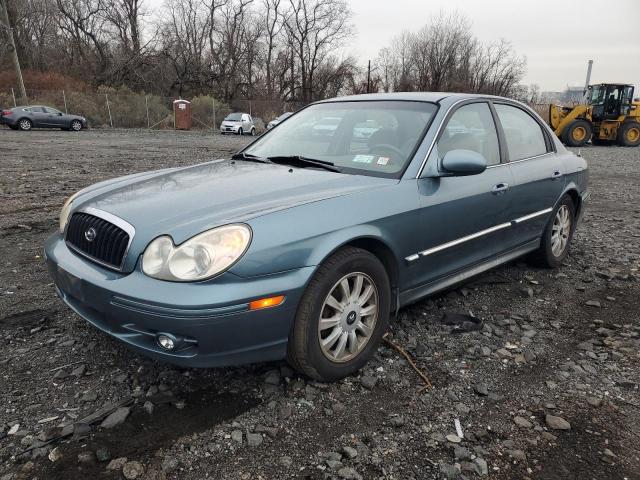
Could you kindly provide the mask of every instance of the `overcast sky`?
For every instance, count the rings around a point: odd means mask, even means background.
[[[374,60],[381,48],[388,46],[392,37],[404,29],[416,31],[427,23],[430,16],[437,15],[440,10],[447,12],[457,11],[465,15],[472,23],[472,33],[481,40],[489,42],[504,38],[511,42],[518,54],[527,58],[527,74],[524,80],[526,84],[538,84],[542,90],[564,90],[567,85],[584,85],[588,59],[594,60],[591,83],[606,82],[634,83],[640,89],[640,0],[358,0],[347,0],[353,13],[353,22],[357,36],[345,49],[365,64],[368,59]],[[146,5],[153,8],[162,4],[164,0],[147,0]]]
[[[472,32],[482,41],[492,41],[504,38],[511,42],[517,52],[527,57],[527,73],[524,83],[537,83],[544,90],[563,90],[568,85],[584,85],[588,59],[594,60],[591,82],[618,82],[633,83],[640,87],[640,0],[494,0],[349,0],[358,37],[352,46],[359,59],[375,58],[380,48],[388,44],[391,38],[401,29],[417,30],[427,22],[429,17],[441,11],[459,11],[472,21]]]

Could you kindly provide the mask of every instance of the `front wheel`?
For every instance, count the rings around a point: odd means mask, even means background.
[[[532,255],[532,259],[534,263],[540,266],[550,268],[555,268],[559,266],[568,254],[569,248],[575,228],[575,207],[572,198],[568,195],[564,195],[553,211],[550,219],[545,229],[542,237],[540,247]]]
[[[73,120],[71,123],[70,128],[71,130],[76,131],[80,131],[82,128],[82,123],[78,120]]]
[[[21,119],[18,124],[20,130],[24,131],[28,131],[32,129],[32,122],[28,119]]]
[[[238,135],[242,136],[243,134],[243,130],[244,129],[240,128],[238,130]]]
[[[565,144],[571,147],[579,147],[584,146],[591,137],[592,133],[592,126],[587,120],[581,119],[576,119],[567,126],[563,132],[562,139]]]
[[[362,249],[347,247],[336,252],[321,265],[310,282],[300,302],[288,344],[288,361],[298,371],[320,381],[335,381],[357,372],[371,358],[388,326],[391,298],[390,282],[384,266],[374,255]]]

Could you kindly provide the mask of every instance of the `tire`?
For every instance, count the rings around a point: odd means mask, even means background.
[[[256,132],[255,128],[252,128],[251,131],[251,136],[255,136]]]
[[[18,126],[20,130],[25,131],[29,131],[31,130],[33,126],[32,122],[28,119],[27,118],[23,118],[18,121]]]
[[[587,120],[581,119],[576,119],[566,127],[562,135],[562,142],[571,147],[579,147],[584,146],[591,137],[592,133],[592,126]]]
[[[73,120],[70,125],[70,130],[78,132],[78,131],[82,130],[82,123],[78,120]]]
[[[621,146],[632,147],[636,147],[640,145],[640,123],[636,122],[626,122],[628,123],[623,123],[618,132],[618,144]]]
[[[532,263],[538,266],[549,268],[556,268],[560,266],[566,257],[568,253],[575,229],[575,206],[572,199],[569,195],[564,195],[553,211],[543,234],[540,246],[531,256]],[[558,245],[554,239],[556,232],[563,238],[562,242],[562,248],[557,248]],[[568,224],[564,224],[561,220],[565,215],[568,220]]]
[[[385,268],[376,256],[362,249],[347,247],[336,252],[320,266],[309,283],[300,301],[293,326],[289,336],[287,358],[292,367],[311,378],[322,381],[334,381],[353,374],[363,367],[375,352],[388,326],[391,298],[390,282]],[[353,298],[345,298],[343,286],[345,279]],[[361,279],[359,299],[363,299],[361,304],[356,300],[357,278]],[[329,304],[344,306],[345,301],[348,307],[341,312]],[[328,319],[321,331],[320,318]],[[323,348],[320,342],[324,340],[328,347]],[[336,321],[328,317],[337,317]]]
[[[242,128],[239,128],[238,131],[238,135],[242,136],[244,133]]]

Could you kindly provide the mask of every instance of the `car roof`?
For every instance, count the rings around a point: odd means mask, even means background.
[[[439,92],[392,92],[390,93],[380,93],[353,95],[324,100],[317,103],[356,101],[376,101],[385,100],[408,101],[418,101],[436,103],[448,98],[462,99],[467,98],[503,98],[490,95],[463,93]]]

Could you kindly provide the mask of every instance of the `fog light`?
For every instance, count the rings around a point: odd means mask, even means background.
[[[159,334],[157,337],[157,343],[163,348],[167,350],[173,350],[175,347],[175,343],[174,339],[173,339],[167,335],[163,334]]]

